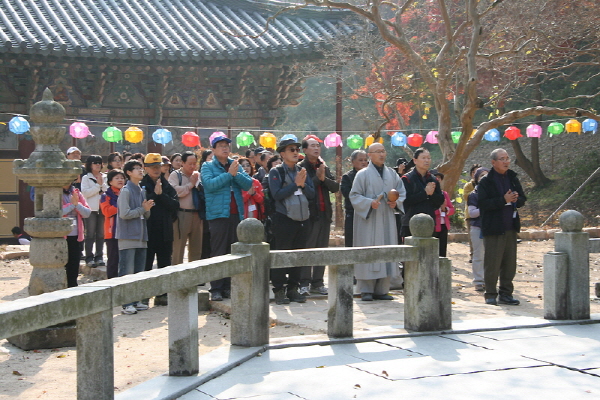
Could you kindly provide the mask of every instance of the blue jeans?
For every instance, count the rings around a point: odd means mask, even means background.
[[[133,248],[131,249],[119,250],[119,258],[118,275],[119,277],[145,271],[145,265],[147,248]],[[132,303],[124,304],[123,307],[126,307],[135,303],[135,302]]]

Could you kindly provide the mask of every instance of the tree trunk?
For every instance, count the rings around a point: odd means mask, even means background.
[[[515,164],[519,166],[533,181],[536,187],[540,187],[552,181],[545,176],[540,167],[539,160],[539,138],[532,138],[531,147],[533,161],[531,161],[526,157],[521,148],[519,140],[510,141],[516,156]]]

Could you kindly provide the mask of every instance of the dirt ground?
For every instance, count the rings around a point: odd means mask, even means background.
[[[26,400],[41,399],[63,400],[76,398],[76,352],[74,348],[24,351],[13,346],[5,340],[0,340],[0,399],[17,398]],[[166,372],[168,368],[167,307],[152,307],[148,310],[131,316],[121,315],[119,307],[114,309],[115,392],[120,392]],[[504,307],[505,315],[543,316],[543,254],[553,250],[554,242],[550,240],[541,242],[525,241],[518,246],[518,267],[515,282],[515,297],[522,301],[519,307]],[[454,315],[460,315],[466,304],[483,303],[482,295],[473,290],[471,268],[468,259],[468,245],[464,243],[449,243],[448,254],[453,266],[453,301],[457,309]],[[0,302],[6,302],[27,296],[27,288],[31,267],[26,259],[7,261],[0,261]],[[229,320],[226,315],[213,311],[199,313],[199,342],[200,355],[229,344]],[[316,334],[325,332],[287,323],[283,325],[273,325],[270,332],[271,338]],[[600,257],[594,253],[590,258],[590,281],[591,313],[600,313],[600,303],[594,299],[594,283],[600,281]],[[492,309],[487,316],[486,307],[478,307],[479,316],[470,311],[469,318],[484,318],[493,316]],[[402,303],[404,299],[400,297],[394,301]],[[81,276],[80,283],[84,283],[86,279]],[[318,302],[327,302],[324,298]]]

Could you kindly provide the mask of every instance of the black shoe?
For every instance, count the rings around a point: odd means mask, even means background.
[[[487,305],[492,305],[496,306],[497,304],[496,298],[486,298],[485,301]]]
[[[289,288],[288,286],[287,293],[287,298],[292,302],[305,303],[307,298],[303,296],[299,293],[297,288]]]
[[[371,297],[375,300],[394,300],[394,299],[391,295],[387,294],[383,294],[385,295],[374,295]]]
[[[222,296],[224,299],[228,299],[231,298],[231,290],[229,289],[227,289],[222,291]]]
[[[221,301],[223,300],[223,296],[222,296],[221,292],[212,292],[211,295],[211,301]]]
[[[283,287],[277,290],[274,289],[275,299],[276,304],[280,305],[283,304],[289,304],[291,300],[286,297],[285,289]]]
[[[102,260],[97,260],[96,263],[97,267],[99,267],[106,266],[105,262]]]
[[[362,293],[361,296],[361,300],[364,301],[373,301],[373,294],[371,293]]]
[[[498,301],[499,304],[510,305],[515,305],[515,306],[520,304],[520,301],[516,299],[515,299],[510,295],[500,295]]]

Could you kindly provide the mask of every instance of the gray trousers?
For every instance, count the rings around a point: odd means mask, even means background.
[[[483,238],[480,238],[481,229],[476,226],[470,226],[470,237],[473,248],[472,257],[473,285],[484,284],[484,247]]]
[[[319,219],[309,221],[307,240],[304,248],[325,248],[329,246],[329,235],[331,222],[322,214]],[[324,285],[323,277],[324,277],[325,266],[305,266],[301,268],[300,286],[305,287],[309,286],[309,284],[316,288]]]
[[[385,277],[385,278],[365,280],[358,280],[356,285],[357,289],[360,293],[371,293],[375,295],[384,295],[388,293],[390,289],[390,277]]]
[[[504,235],[493,235],[484,237],[484,249],[485,247],[484,263],[485,298],[495,298],[498,294],[503,295],[512,295],[514,289],[513,280],[516,273],[517,235],[515,230],[506,231]],[[499,289],[496,288],[499,279]]]

